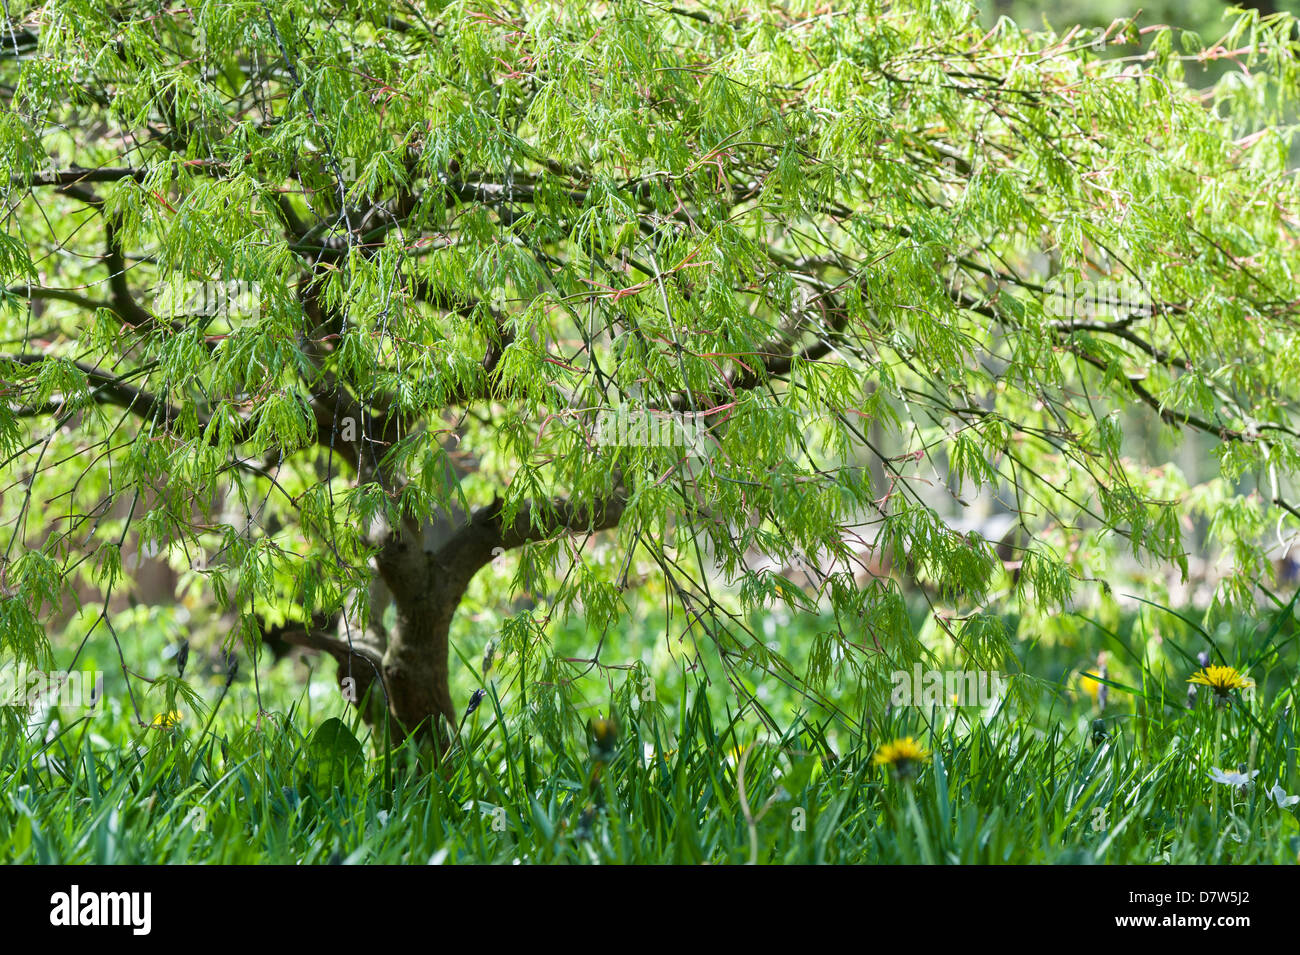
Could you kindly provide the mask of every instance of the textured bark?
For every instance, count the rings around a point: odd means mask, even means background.
[[[398,601],[398,616],[383,659],[383,675],[395,734],[401,739],[413,734],[443,747],[458,723],[449,687],[449,632],[456,605],[436,594],[407,604]]]
[[[471,513],[449,512],[420,527],[410,526],[387,532],[376,560],[377,579],[372,589],[372,617],[390,600],[395,611],[393,626],[385,628],[381,620],[372,619],[364,634],[366,662],[377,660],[382,683],[357,673],[357,646],[334,641],[341,676],[345,662],[362,692],[369,690],[371,705],[364,708],[364,715],[373,725],[382,719],[386,703],[390,735],[395,742],[411,737],[440,752],[451,744],[460,716],[450,693],[449,634],[456,609],[475,574],[498,553],[553,534],[582,530],[594,531],[616,526],[625,506],[621,496],[597,511],[571,507],[565,502],[552,502],[544,515],[535,515],[531,507],[521,510],[509,524],[503,522],[498,502]]]
[[[383,688],[391,721],[390,732],[397,741],[412,736],[439,750],[447,748],[457,725],[457,711],[450,693],[449,636],[454,613],[475,573],[491,559],[491,540],[495,539],[489,518],[450,512],[421,527],[406,527],[389,535],[376,561],[377,572],[392,600],[395,611],[394,625],[386,632],[382,660]]]

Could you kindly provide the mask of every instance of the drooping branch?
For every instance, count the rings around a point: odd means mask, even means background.
[[[17,174],[11,176],[11,185],[15,187],[45,187],[52,186],[65,187],[85,183],[99,183],[114,182],[130,179],[142,181],[146,174],[146,170],[138,167],[101,167],[90,169],[73,168],[41,171],[28,178]]]
[[[126,378],[140,374],[140,370],[122,375],[112,375],[94,366],[73,361],[72,366],[85,376],[91,387],[89,394],[93,401],[122,408],[141,418],[152,420],[164,427],[169,427],[182,416],[182,409],[142,389],[127,383]],[[58,356],[41,353],[24,353],[11,355],[0,355],[0,362],[5,361],[28,367],[34,367],[49,361],[63,360]],[[23,409],[25,416],[56,413],[66,406],[62,403]]]
[[[157,320],[154,315],[138,303],[132,295],[127,278],[127,267],[122,248],[118,239],[116,227],[110,217],[105,217],[104,223],[106,250],[105,261],[109,274],[108,279],[114,312],[132,329],[138,331],[155,324]],[[173,331],[179,331],[179,326],[173,325]]]
[[[508,520],[500,501],[475,509],[468,522],[446,544],[444,550],[476,569],[487,564],[495,554],[567,534],[608,530],[618,526],[628,505],[627,494],[617,493],[595,504],[575,504],[566,500],[556,500],[540,504],[533,501],[520,507]]]

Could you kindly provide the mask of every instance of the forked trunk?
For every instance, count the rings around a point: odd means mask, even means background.
[[[363,638],[369,650],[370,676],[356,683],[366,720],[378,731],[382,731],[385,706],[389,717],[387,731],[393,743],[412,738],[438,753],[448,749],[458,725],[458,712],[450,692],[449,635],[454,614],[473,576],[491,559],[495,538],[482,522],[476,523],[460,514],[448,514],[420,528],[408,527],[388,536],[375,561],[376,575],[371,588],[370,620]],[[386,612],[392,607],[391,625],[385,625]],[[373,677],[382,675],[382,687]]]
[[[499,500],[470,514],[457,510],[446,511],[422,525],[385,530],[375,562],[376,574],[371,585],[369,622],[363,635],[367,675],[355,677],[356,695],[350,698],[361,704],[368,723],[381,731],[387,706],[389,736],[396,742],[411,737],[444,753],[454,738],[461,716],[450,694],[449,635],[454,614],[474,575],[503,551],[556,533],[536,527],[531,506],[520,509],[508,523],[502,519]],[[627,502],[620,493],[595,512],[585,508],[574,509],[564,502],[553,503],[548,512],[551,528],[602,530],[616,526]],[[357,650],[334,639],[332,651],[355,675]],[[387,609],[395,610],[391,627],[385,624]],[[382,676],[382,687],[374,677]]]

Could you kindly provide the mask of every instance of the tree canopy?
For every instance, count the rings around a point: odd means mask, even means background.
[[[208,2],[63,2],[16,7],[0,52],[0,158],[8,184],[0,263],[7,280],[0,312],[0,637],[5,652],[36,658],[50,652],[42,620],[72,595],[129,589],[124,546],[159,554],[236,623],[228,639],[255,647],[272,635],[333,653],[348,677],[383,697],[401,732],[460,713],[448,694],[447,628],[477,572],[518,549],[514,586],[547,577],[547,603],[599,633],[626,612],[633,562],[652,563],[680,636],[729,662],[804,683],[813,697],[833,672],[887,688],[887,670],[920,654],[897,579],[854,574],[855,539],[931,588],[945,632],[971,658],[1001,657],[1009,645],[989,601],[1010,595],[1032,618],[1105,586],[1114,554],[1186,566],[1185,532],[1200,520],[1232,564],[1216,595],[1221,606],[1249,606],[1269,572],[1267,546],[1296,528],[1297,192],[1290,156],[1298,72],[1293,20],[1242,13],[1213,44],[1166,27],[1118,21],[1105,31],[1028,35],[1005,19],[987,30],[965,2],[759,3]],[[746,629],[744,608],[778,603],[833,615],[799,673]],[[1140,414],[1211,443],[1217,472],[1197,481],[1125,444],[1124,428]],[[522,613],[507,622],[500,651],[553,676],[565,667],[545,650],[546,613]],[[944,518],[982,493],[1003,502],[1019,530],[1005,545]],[[1183,83],[1188,63],[1231,63],[1209,91]],[[753,559],[812,568],[804,587]]]

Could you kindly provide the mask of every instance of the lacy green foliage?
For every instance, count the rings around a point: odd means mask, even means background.
[[[857,582],[843,566],[851,528],[968,615],[959,632],[976,656],[995,654],[1003,633],[978,614],[1010,583],[991,541],[951,526],[926,488],[1002,495],[1025,533],[1014,592],[1045,614],[1070,602],[1078,580],[1105,577],[1121,545],[1143,559],[1185,562],[1184,506],[1206,513],[1237,571],[1219,590],[1224,603],[1246,603],[1264,566],[1263,531],[1289,526],[1296,455],[1296,181],[1286,164],[1299,74],[1290,20],[1240,16],[1221,42],[1240,64],[1205,97],[1180,81],[1193,45],[1169,29],[1114,31],[1128,58],[1098,58],[1087,42],[1023,33],[1005,20],[987,32],[965,3],[867,3],[828,15],[815,3],[533,3],[519,13],[470,3],[205,3],[184,11],[146,2],[126,7],[74,1],[14,7],[20,30],[0,59],[9,110],[0,124],[0,165],[12,184],[0,255],[7,282],[0,319],[0,418],[5,544],[0,609],[6,646],[36,647],[36,619],[80,582],[108,592],[121,584],[123,543],[148,542],[188,571],[253,634],[253,619],[364,607],[373,527],[431,520],[452,507],[498,500],[507,523],[525,508],[541,523],[558,497],[589,513],[626,495],[619,548],[651,556],[691,633],[764,669],[782,666],[760,640],[740,640],[707,575],[738,581],[742,605],[830,603],[839,628],[818,638],[807,676],[822,684],[837,657],[873,645],[902,661],[919,650],[895,585]],[[1222,479],[1199,487],[1126,458],[1122,426],[1135,409],[1221,441]],[[556,573],[553,603],[583,609],[595,630],[618,618],[628,561],[610,558]],[[600,441],[601,413],[620,408],[701,431],[701,444]],[[1065,278],[1140,289],[1143,309],[1054,310],[1051,291]],[[785,574],[749,570],[752,552],[832,567],[805,591]],[[554,539],[529,548],[519,579],[582,554]],[[502,637],[520,653],[540,642],[524,627]],[[1235,497],[1242,476],[1257,480],[1265,496]]]

